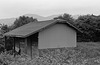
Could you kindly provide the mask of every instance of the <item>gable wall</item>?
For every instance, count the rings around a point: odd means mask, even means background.
[[[39,41],[38,48],[41,49],[49,48],[53,48],[66,47],[75,47],[76,45],[76,31],[64,24],[56,24],[40,32],[39,33],[39,39],[38,37]]]

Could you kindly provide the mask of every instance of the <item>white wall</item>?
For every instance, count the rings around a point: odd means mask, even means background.
[[[76,31],[64,24],[56,24],[44,30],[39,33],[39,43],[38,46],[39,44],[39,49],[52,48],[66,47],[75,47],[76,45]]]

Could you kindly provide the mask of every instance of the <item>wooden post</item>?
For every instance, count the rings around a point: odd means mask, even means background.
[[[19,55],[21,55],[21,53],[20,42],[19,43]],[[18,38],[18,40],[19,40],[19,39]]]
[[[30,43],[31,51],[31,60],[32,58],[32,39],[30,39]]]
[[[7,40],[7,37],[5,35],[4,39],[6,39],[4,41],[5,45],[4,43],[5,49],[6,52],[6,46],[7,42],[6,44]]]
[[[27,38],[25,38],[25,52],[27,55]]]
[[[15,38],[14,36],[13,40],[14,52],[14,58],[15,56]]]
[[[20,44],[20,38],[17,38],[18,42],[17,44],[20,45],[18,47],[19,49],[18,54],[21,55],[21,51]]]

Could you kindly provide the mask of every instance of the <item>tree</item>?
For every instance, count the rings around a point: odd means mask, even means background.
[[[1,33],[3,34],[9,31],[9,27],[8,26],[3,24],[1,27]]]
[[[74,20],[73,17],[69,14],[64,13],[64,14],[54,18],[55,19],[62,19],[68,21],[73,21]]]
[[[20,16],[18,19],[16,19],[14,23],[11,27],[11,29],[14,29],[26,24],[32,22],[36,22],[37,20],[38,19],[33,19],[33,17]]]
[[[75,21],[74,23],[75,19],[69,14],[64,13],[64,14],[54,18],[55,19],[59,19],[66,20],[66,22],[68,22],[74,25],[75,27]]]
[[[99,24],[100,26],[100,21],[99,23],[100,19],[100,16],[96,16],[92,14],[93,15],[87,15],[79,16],[77,20],[74,22],[76,22],[76,26],[82,31],[86,34],[88,35],[92,42],[93,41],[97,41],[99,36],[100,36],[99,32],[100,31],[96,30],[100,28]]]

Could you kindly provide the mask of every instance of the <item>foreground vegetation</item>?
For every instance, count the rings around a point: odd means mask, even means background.
[[[1,53],[0,56],[0,65],[100,65],[100,44],[98,43],[78,43],[78,46],[74,48],[63,48],[47,49],[40,49],[39,51],[39,55],[35,55],[32,59],[27,55],[23,54],[20,56],[19,55],[14,58],[14,56],[9,54],[8,52]]]

